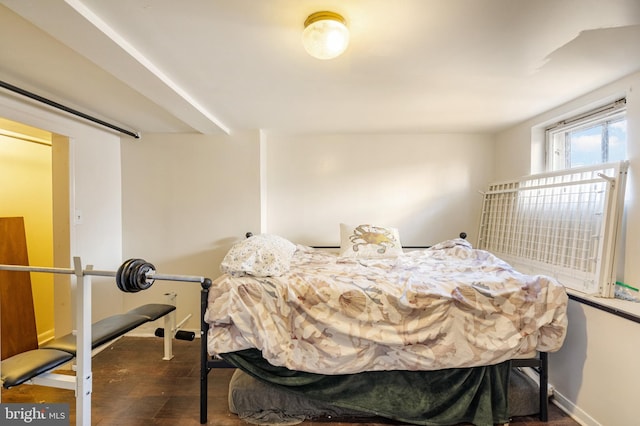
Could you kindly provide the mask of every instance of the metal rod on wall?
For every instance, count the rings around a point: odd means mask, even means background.
[[[61,104],[33,93],[26,90],[22,89],[0,80],[0,86],[4,88],[32,99],[53,107],[95,123],[119,132],[133,137],[139,140],[140,135],[134,132],[120,127],[84,113]]]

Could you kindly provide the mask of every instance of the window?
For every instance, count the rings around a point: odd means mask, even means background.
[[[547,148],[547,170],[552,171],[584,166],[589,166],[604,163],[618,162],[626,159],[627,133],[626,108],[626,100],[622,99],[605,106],[589,112],[557,123],[546,130]]]

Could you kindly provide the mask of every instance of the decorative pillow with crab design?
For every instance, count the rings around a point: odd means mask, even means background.
[[[341,222],[340,227],[341,242],[340,257],[363,258],[376,258],[395,257],[402,254],[402,246],[400,240],[398,229],[389,227],[364,224],[354,227]]]

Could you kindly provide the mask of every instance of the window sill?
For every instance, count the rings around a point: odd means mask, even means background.
[[[571,289],[567,289],[570,300],[585,304],[637,323],[640,323],[640,303],[613,298],[605,298],[588,295]]]

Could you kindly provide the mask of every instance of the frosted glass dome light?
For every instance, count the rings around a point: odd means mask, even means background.
[[[346,49],[349,43],[349,31],[346,25],[345,19],[340,15],[333,12],[324,11],[311,14],[305,21],[302,38],[304,47],[309,54],[316,58],[325,60],[334,58],[342,54]]]

